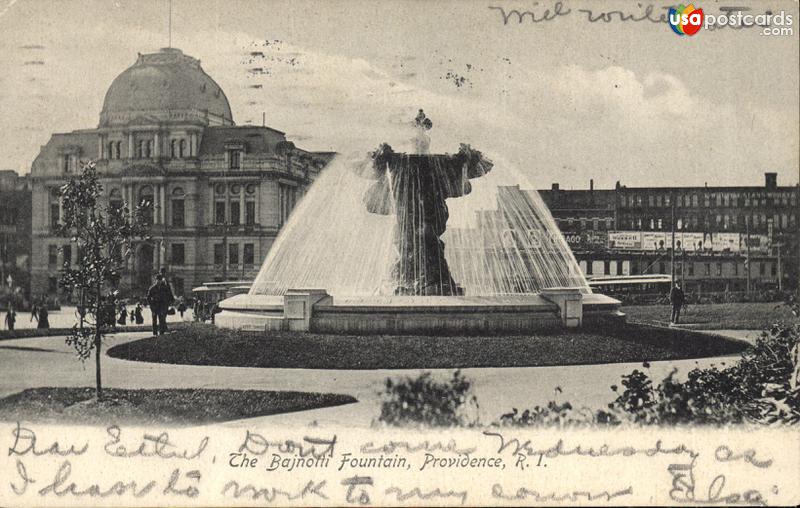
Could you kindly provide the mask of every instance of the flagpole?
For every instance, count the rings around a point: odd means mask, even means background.
[[[172,48],[171,38],[172,16],[172,0],[169,0],[169,11],[168,20],[169,18],[168,27],[168,48]]]

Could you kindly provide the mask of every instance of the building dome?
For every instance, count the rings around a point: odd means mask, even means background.
[[[163,48],[159,53],[140,54],[135,64],[124,71],[113,81],[106,94],[100,118],[100,125],[125,124],[138,117],[155,117],[162,120],[166,119],[187,120],[198,118],[205,118],[207,123],[216,124],[233,124],[232,115],[228,99],[217,83],[202,70],[199,60],[182,53],[178,48]]]

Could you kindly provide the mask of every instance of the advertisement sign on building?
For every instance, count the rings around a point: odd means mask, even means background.
[[[745,240],[745,235],[730,232],[710,233],[684,232],[675,232],[675,250],[683,250],[687,252],[703,251],[726,252],[742,252],[746,249]],[[608,249],[623,250],[639,250],[648,251],[667,250],[672,247],[672,233],[666,232],[648,231],[644,232],[632,231],[612,231],[607,234]],[[751,235],[751,252],[768,252],[770,244],[768,235]]]
[[[711,246],[713,251],[723,251],[738,252],[740,247],[740,235],[737,233],[714,233],[712,236],[712,241]]]
[[[642,232],[642,250],[648,251],[663,250],[667,248],[666,233],[662,232]]]
[[[756,253],[764,254],[769,253],[770,247],[769,235],[764,235],[752,234],[750,235],[740,235],[740,252],[747,252],[749,247],[749,251],[751,254]]]
[[[608,245],[609,249],[626,250],[642,250],[642,233],[637,231],[613,231],[608,233]]]
[[[579,232],[567,232],[563,233],[564,239],[572,250],[604,250],[608,243],[608,235],[606,231],[597,231],[591,230],[578,233]]]
[[[701,233],[681,232],[683,233],[676,233],[676,248],[684,250],[688,252],[700,251],[703,243],[703,234]]]

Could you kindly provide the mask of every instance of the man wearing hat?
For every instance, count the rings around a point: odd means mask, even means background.
[[[166,317],[169,307],[174,302],[174,296],[170,286],[166,279],[165,274],[166,270],[162,269],[162,271],[156,275],[156,282],[148,289],[147,298],[152,316],[153,336],[162,335],[167,331]]]

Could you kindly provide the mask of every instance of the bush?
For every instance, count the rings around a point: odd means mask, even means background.
[[[386,380],[385,387],[381,394],[384,400],[381,405],[381,413],[378,420],[382,424],[396,426],[435,426],[439,427],[468,426],[477,424],[477,399],[472,393],[471,382],[464,377],[460,370],[456,370],[450,380],[439,382],[433,380],[430,373],[426,372],[415,378],[408,377],[399,381]]]
[[[556,396],[545,407],[536,406],[531,410],[526,409],[520,413],[517,408],[513,408],[512,412],[501,416],[497,424],[501,426],[513,426],[526,427],[530,426],[543,427],[566,427],[600,425],[615,425],[620,423],[618,418],[612,413],[603,410],[593,411],[587,408],[576,409],[568,402],[559,403]],[[555,388],[556,394],[561,392],[560,386]]]
[[[624,414],[634,423],[655,424],[711,424],[718,425],[732,423],[795,424],[800,422],[800,390],[798,386],[800,339],[800,325],[785,325],[777,324],[762,333],[754,346],[743,354],[741,360],[732,367],[720,369],[715,366],[690,371],[685,382],[674,380],[675,371],[654,387],[649,375],[637,370],[623,377],[622,384],[626,387],[609,407],[613,411]]]

